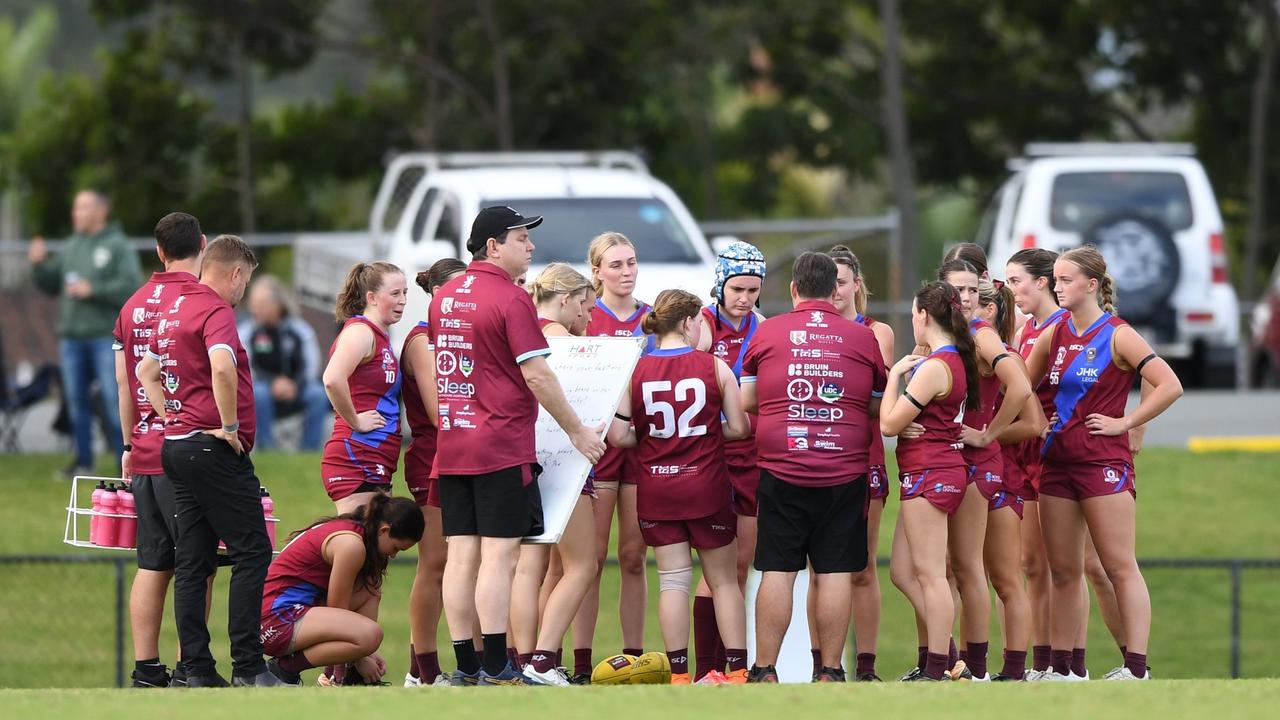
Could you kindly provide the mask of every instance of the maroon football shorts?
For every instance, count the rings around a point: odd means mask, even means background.
[[[901,492],[899,497],[904,501],[920,497],[924,498],[936,507],[949,515],[954,513],[959,507],[964,497],[968,482],[967,468],[960,466],[900,473]]]
[[[642,536],[646,544],[651,547],[658,547],[687,542],[695,549],[715,549],[727,545],[735,539],[736,535],[737,518],[731,505],[726,505],[712,515],[700,518],[679,520],[648,520],[641,518],[639,522]]]
[[[887,505],[887,499],[889,494],[887,469],[882,465],[874,465],[869,468],[868,477],[869,499],[873,500],[877,499],[881,501],[883,506]]]
[[[1040,494],[1077,501],[1127,491],[1136,498],[1136,474],[1131,464],[1121,461],[1111,462],[1045,463],[1041,469]]]
[[[296,623],[300,621],[311,608],[301,604],[294,604],[269,612],[260,619],[260,637],[264,654],[278,658],[289,654],[292,650]]]

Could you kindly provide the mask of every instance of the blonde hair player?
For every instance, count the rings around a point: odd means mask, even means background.
[[[642,654],[647,600],[646,558],[647,548],[641,535],[636,512],[636,482],[639,472],[630,452],[611,447],[594,467],[595,487],[598,497],[595,505],[597,561],[602,569],[607,556],[615,506],[617,510],[619,533],[617,551],[621,579],[619,607],[624,654],[638,656]],[[633,296],[639,268],[634,245],[624,234],[607,231],[594,238],[588,247],[588,262],[591,268],[593,288],[598,297],[590,311],[586,332],[590,336],[638,337],[644,334],[642,324],[651,307]],[[573,623],[573,638],[593,639],[599,611],[599,573]],[[654,339],[650,337],[645,349],[652,349]]]

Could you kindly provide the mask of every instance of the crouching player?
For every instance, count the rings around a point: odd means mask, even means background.
[[[294,534],[280,555],[271,563],[265,584],[261,614],[261,638],[270,671],[287,684],[301,685],[300,673],[308,668],[329,665],[347,669],[345,684],[378,684],[386,671],[385,661],[376,653],[384,635],[376,620],[381,587],[390,560],[420,541],[424,531],[424,516],[413,499],[377,494],[354,512],[322,520]],[[343,682],[340,671],[334,679]]]

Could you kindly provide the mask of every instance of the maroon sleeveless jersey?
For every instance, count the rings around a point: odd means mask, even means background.
[[[737,379],[741,378],[743,361],[761,321],[754,312],[742,319],[740,327],[735,328],[730,319],[720,313],[717,306],[712,305],[703,308],[702,312],[711,330],[711,353],[730,367]],[[743,439],[725,443],[725,454],[735,465],[747,465],[754,466],[757,458],[757,448],[754,433],[755,418],[752,418],[753,427],[751,435]]]
[[[721,419],[722,397],[717,380],[715,358],[687,347],[654,351],[639,360],[631,378],[632,420],[639,441],[634,456],[640,467],[637,495],[638,516],[646,520],[681,520],[710,516],[731,504],[730,482],[724,455],[724,442]]]
[[[388,476],[397,468],[401,444],[400,421],[400,394],[402,378],[396,356],[391,347],[389,336],[373,322],[362,316],[355,316],[344,322],[343,330],[355,324],[365,324],[373,331],[374,345],[371,359],[359,363],[347,380],[356,413],[376,410],[387,420],[383,427],[365,433],[355,432],[339,414],[336,418],[331,439],[345,442],[326,444],[325,454],[340,453],[334,460],[338,462],[349,462],[352,455],[384,465]],[[330,352],[331,358],[337,343],[336,338]]]
[[[1091,435],[1084,422],[1088,415],[1096,413],[1112,417],[1122,417],[1125,413],[1128,395],[1134,384],[1135,371],[1120,369],[1114,355],[1114,333],[1127,323],[1107,312],[1082,332],[1074,326],[1072,318],[1066,319],[1054,334],[1050,354],[1050,365],[1045,384],[1054,389],[1052,410],[1058,417],[1040,451],[1046,460],[1062,462],[1133,463],[1126,433],[1116,436]]]
[[[1069,312],[1060,308],[1053,313],[1038,327],[1034,317],[1029,318],[1023,327],[1021,336],[1018,342],[1018,352],[1024,360],[1029,358],[1036,342],[1039,337],[1051,328],[1069,316]],[[1053,397],[1056,393],[1043,379],[1035,390],[1047,417],[1051,416]]]
[[[264,585],[261,612],[262,617],[267,617],[270,613],[299,605],[310,607],[323,606],[326,602],[332,566],[325,561],[322,552],[326,539],[337,532],[353,532],[363,538],[363,526],[358,522],[347,519],[334,519],[307,529],[288,543],[278,556],[271,562]]]
[[[627,317],[619,318],[599,299],[591,310],[585,333],[590,336],[637,337],[643,335],[642,323],[651,308],[648,304],[641,302],[634,312]],[[635,469],[625,461],[628,452],[613,448],[607,448],[604,454],[594,467],[595,478],[612,481],[623,480],[631,481]]]
[[[431,421],[410,366],[406,364],[403,369],[406,382],[402,396],[406,422],[412,437],[411,443],[404,453],[406,477],[411,480],[420,478],[425,479],[432,476],[437,443],[438,429]],[[430,349],[429,323],[422,321],[410,330],[403,343],[401,357],[410,344],[420,337],[425,338]]]
[[[872,432],[868,463],[870,467],[884,467],[886,463],[886,454],[883,436],[879,430],[877,422]],[[873,330],[878,321],[871,317],[858,313],[854,320]]]
[[[967,383],[964,365],[955,347],[949,344],[934,351],[928,357],[943,362],[951,374],[951,390],[946,396],[929,399],[914,421],[924,427],[924,434],[917,438],[899,438],[896,453],[900,473],[912,473],[950,467],[965,467],[965,462],[962,455],[961,426],[964,419]],[[926,402],[926,398],[915,398],[921,402]]]
[[[983,376],[979,374],[979,408],[967,412],[963,424],[980,431],[991,423],[996,413],[996,409],[1000,402],[1002,385],[997,375]],[[966,463],[971,466],[983,466],[998,460],[1002,452],[999,443],[993,442],[982,449],[965,445],[961,451]],[[988,322],[975,318],[969,325],[971,334],[975,335],[984,328],[995,329]]]

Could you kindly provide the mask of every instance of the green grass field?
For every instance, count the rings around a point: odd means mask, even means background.
[[[1213,717],[1219,720],[1263,717],[1280,699],[1280,680],[1212,681],[1091,684],[1083,685],[924,686],[889,683],[878,685],[749,686],[744,688],[652,687],[578,688],[562,691],[551,689],[370,689],[358,688],[251,691],[190,690],[166,692],[136,692],[116,690],[0,690],[0,699],[9,717],[33,720],[92,717],[98,720],[136,720],[141,717],[180,717],[186,720],[233,717],[269,717],[280,720],[326,717],[411,717],[429,707],[432,716],[463,720],[503,717],[583,718],[634,717],[639,707],[647,717],[680,718],[730,717],[745,720],[803,717],[922,717],[1113,718],[1156,717],[1167,720]]]
[[[1146,557],[1280,557],[1280,525],[1273,520],[1273,501],[1280,478],[1280,465],[1274,456],[1241,454],[1197,455],[1181,451],[1148,450],[1139,457],[1139,555]],[[114,684],[114,571],[111,565],[6,565],[0,588],[0,687],[102,687]],[[1156,614],[1149,656],[1160,679],[1185,678],[1221,678],[1229,676],[1229,579],[1226,571],[1155,569],[1146,572]],[[68,483],[52,479],[66,459],[59,456],[0,456],[6,502],[0,512],[0,554],[109,554],[113,551],[77,549],[61,544]],[[1251,570],[1244,572],[1242,614],[1242,669],[1245,677],[1274,676],[1280,663],[1280,571]],[[333,509],[319,486],[316,455],[263,454],[255,458],[260,476],[275,497],[282,528],[294,529]],[[879,646],[879,671],[885,677],[898,674],[914,661],[915,635],[908,604],[888,581],[887,570],[882,568],[883,616]],[[381,615],[387,637],[382,650],[390,665],[389,679],[399,680],[407,668],[407,598],[413,572],[410,564],[394,566],[385,588]],[[602,617],[594,644],[597,660],[620,650],[620,632],[616,618],[618,583],[616,570],[607,568],[602,593]],[[1090,627],[1090,671],[1098,676],[1118,663],[1118,655],[1096,612]],[[225,631],[227,571],[219,575],[211,624],[221,668],[228,671]],[[656,619],[656,578],[651,571],[650,618],[646,628],[646,648],[661,648]],[[892,499],[882,532],[880,555],[887,554],[898,502]],[[171,663],[176,642],[172,621],[166,621],[161,647],[165,660]],[[93,694],[60,695],[69,704],[92,702]],[[1000,656],[999,634],[992,633],[992,662]],[[23,695],[7,694],[0,697],[19,702]],[[126,658],[132,661],[126,634]]]

